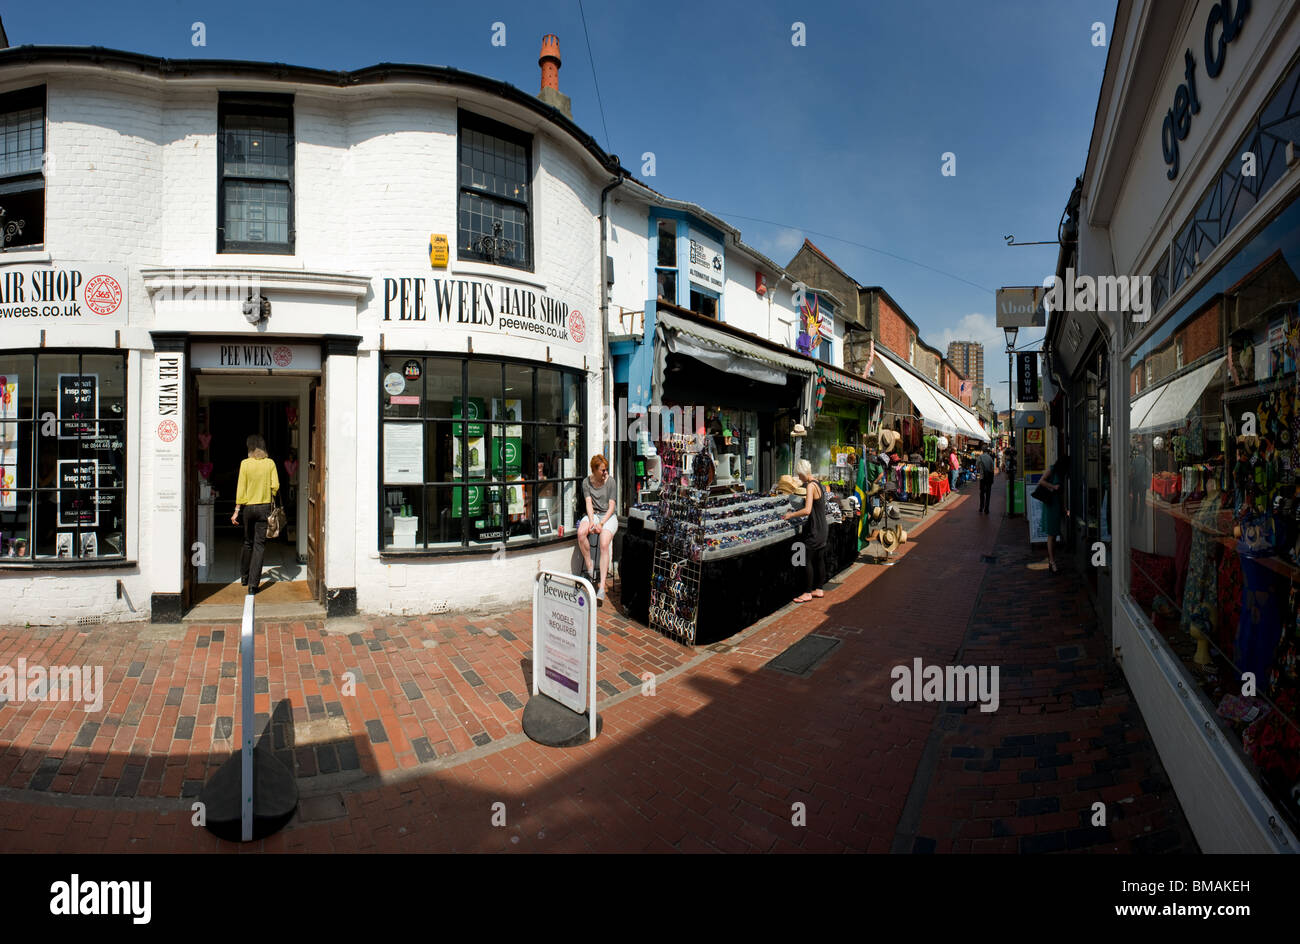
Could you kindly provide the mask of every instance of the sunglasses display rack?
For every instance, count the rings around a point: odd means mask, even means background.
[[[651,579],[649,617],[651,628],[692,645],[695,641],[699,599],[701,546],[698,504],[707,493],[682,485],[680,478],[674,476],[664,481],[661,488]],[[665,468],[682,468],[687,459],[694,437],[674,433],[658,447]]]

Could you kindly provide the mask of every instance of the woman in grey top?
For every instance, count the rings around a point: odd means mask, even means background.
[[[618,527],[618,518],[616,512],[614,483],[608,472],[608,462],[602,454],[596,454],[591,460],[591,475],[582,481],[582,492],[586,514],[578,525],[578,544],[584,563],[584,571],[593,584],[598,582],[592,572],[592,562],[588,536],[591,531],[599,532],[601,567],[596,598],[599,602],[605,600],[605,586],[611,554],[613,539]]]

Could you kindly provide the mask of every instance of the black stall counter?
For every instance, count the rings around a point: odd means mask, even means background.
[[[696,623],[696,645],[709,644],[726,638],[776,611],[807,590],[806,568],[792,564],[796,551],[793,546],[799,538],[792,527],[790,536],[758,546],[755,550],[721,556],[705,556],[701,563],[698,615]],[[619,566],[621,581],[621,599],[627,616],[649,626],[650,583],[656,534],[653,523],[634,512],[628,519]],[[828,579],[858,559],[857,536],[859,516],[845,514],[842,522],[829,522],[827,543],[824,552]]]

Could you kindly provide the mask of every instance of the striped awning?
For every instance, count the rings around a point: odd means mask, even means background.
[[[847,395],[853,398],[862,400],[871,399],[884,400],[885,394],[884,389],[874,384],[836,371],[819,368],[819,378],[825,381],[829,392],[833,391],[838,395]]]

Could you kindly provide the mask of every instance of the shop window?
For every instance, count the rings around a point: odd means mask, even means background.
[[[1131,597],[1181,664],[1210,709],[1258,771],[1264,789],[1297,826],[1300,810],[1290,790],[1300,777],[1300,635],[1297,622],[1300,587],[1300,402],[1296,365],[1300,344],[1300,203],[1292,201],[1202,283],[1127,362],[1131,372],[1145,363],[1150,387],[1130,410],[1130,434],[1120,475],[1123,493],[1105,507],[1128,517],[1129,546],[1121,552]],[[1182,333],[1194,327],[1205,335],[1206,319],[1217,321],[1215,339],[1227,339],[1183,366]],[[1254,677],[1255,694],[1243,695],[1243,675]]]
[[[218,252],[294,254],[294,138],[292,97],[279,95],[222,95],[219,107],[218,194]]]
[[[386,551],[445,551],[468,547],[484,549],[573,538],[578,485],[586,472],[584,386],[580,373],[501,360],[388,353],[381,364],[380,549]]]
[[[718,301],[717,297],[710,294],[692,289],[690,293],[690,310],[708,318],[716,320],[717,316]]]
[[[488,119],[461,112],[458,141],[459,161],[458,255],[462,258],[528,270],[533,268],[530,203],[532,168],[530,136]]]
[[[125,549],[126,424],[126,355],[115,353],[42,352],[0,354],[0,553],[7,562],[123,558]]]
[[[44,205],[45,199],[43,166],[45,151],[45,90],[44,86],[0,95],[0,251],[42,245],[44,240]]]

